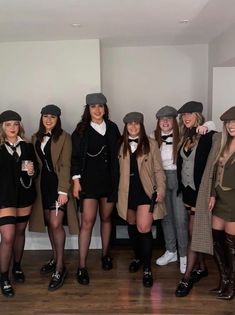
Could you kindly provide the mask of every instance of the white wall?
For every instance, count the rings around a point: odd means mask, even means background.
[[[121,131],[123,127],[122,119],[125,114],[130,111],[142,111],[145,115],[145,123],[147,131],[150,132],[156,125],[155,114],[158,109],[165,105],[170,105],[179,108],[187,101],[192,100],[197,100],[203,102],[205,109],[204,113],[206,117],[207,108],[208,56],[208,45],[189,45],[187,46],[158,46],[136,47],[101,47],[102,72],[102,89],[107,97],[111,114],[111,118],[119,124]]]
[[[214,87],[213,86],[213,67],[234,67],[235,65],[235,24],[232,27],[213,40],[209,45],[209,61],[208,84],[208,114],[210,118],[212,114],[212,100]]]
[[[90,92],[100,91],[100,55],[99,40],[83,40],[79,41],[61,41],[0,43],[0,85],[1,89],[0,98],[1,110],[12,108],[20,112],[22,115],[26,131],[30,136],[38,127],[38,123],[42,106],[52,103],[58,104],[62,110],[62,122],[65,129],[72,131],[80,118],[85,102],[85,95]]]
[[[62,124],[65,129],[70,132],[74,129],[76,124],[79,120],[85,104],[85,96],[87,93],[100,91],[100,53],[99,40],[82,40],[80,41],[60,41],[0,43],[0,84],[1,90],[0,97],[1,111],[8,109],[12,109],[18,111],[22,116],[26,132],[29,136],[37,130],[42,106],[50,103],[54,103],[60,106],[62,110]],[[35,248],[49,248],[49,244],[47,235],[38,233],[27,233],[26,248],[34,249]],[[99,221],[94,230],[91,247],[100,247],[99,230]],[[66,244],[67,248],[78,248],[77,237],[68,237]]]
[[[217,130],[222,131],[222,123],[219,118],[221,114],[231,107],[235,105],[235,88],[234,90],[235,82],[235,67],[213,67],[213,87],[212,110],[212,119],[215,123],[217,127]]]

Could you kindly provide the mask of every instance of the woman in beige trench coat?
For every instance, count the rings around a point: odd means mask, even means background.
[[[67,273],[64,263],[64,259],[65,231],[63,225],[64,218],[67,217],[70,232],[74,234],[78,234],[78,222],[75,204],[72,198],[68,196],[69,194],[71,182],[70,170],[72,145],[70,136],[61,128],[60,116],[61,112],[60,108],[55,105],[48,105],[42,108],[39,129],[37,133],[33,136],[33,142],[39,163],[40,173],[36,185],[38,196],[33,208],[32,214],[30,220],[29,230],[36,232],[44,232],[46,224],[53,251],[53,258],[40,269],[41,274],[53,273],[47,289],[51,291],[55,290],[62,286]]]
[[[160,153],[156,141],[152,140],[147,137],[143,123],[143,115],[137,112],[133,112],[126,115],[123,120],[125,124],[124,131],[121,140],[119,152],[120,179],[119,183],[117,208],[119,216],[128,222],[128,232],[135,254],[135,259],[132,260],[129,266],[129,272],[137,272],[143,263],[144,276],[143,274],[143,285],[146,287],[151,287],[153,283],[151,268],[152,244],[152,235],[151,228],[153,220],[159,219],[163,218],[166,213],[163,201],[165,193],[165,175],[162,167]]]

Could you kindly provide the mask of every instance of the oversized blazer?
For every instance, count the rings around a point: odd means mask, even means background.
[[[150,147],[150,152],[141,156],[137,158],[137,161],[140,179],[142,183],[144,190],[150,199],[154,189],[155,185],[157,192],[165,196],[166,183],[165,185],[166,177],[162,165],[160,152],[156,141],[152,139],[149,139]],[[119,216],[125,220],[127,220],[128,200],[129,189],[130,167],[130,155],[128,151],[125,157],[122,155],[123,149],[123,143],[120,148],[118,157],[119,161],[120,175],[119,181],[118,196],[117,208]],[[164,203],[157,203],[155,207],[153,212],[153,216],[154,220],[158,219],[162,219],[166,214],[166,209]]]
[[[215,161],[217,156],[219,152],[221,140],[221,133],[216,133],[213,137],[213,141],[210,153],[209,154],[202,178],[198,194],[196,205],[196,209],[193,228],[192,242],[191,247],[193,251],[195,251],[209,254],[213,254],[213,241],[212,234],[211,217],[211,213],[208,209],[209,204],[209,200],[211,196],[212,188],[212,184],[215,166],[216,162]],[[231,166],[229,166],[233,169],[233,173],[235,176],[235,163]],[[232,174],[227,173],[227,175],[234,179],[234,176],[232,177]],[[230,164],[226,164],[226,168]]]
[[[70,168],[72,147],[71,138],[69,134],[63,131],[56,143],[52,137],[51,146],[51,155],[53,167],[56,174],[58,178],[58,191],[67,192],[69,200],[67,206],[67,221],[70,234],[77,234],[79,229],[76,202],[72,195],[71,190],[71,183]],[[42,205],[40,185],[40,173],[36,181],[37,198],[33,206],[32,212],[29,223],[29,231],[36,232],[45,232],[45,228],[44,215]],[[37,158],[39,163],[39,169],[42,170],[42,163],[36,151]],[[36,137],[37,136],[33,135],[32,140],[34,147],[36,142]]]

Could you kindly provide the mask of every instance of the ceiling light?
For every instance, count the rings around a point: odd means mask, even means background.
[[[183,19],[178,21],[180,22],[178,23],[185,24],[189,22],[189,20],[187,19]]]
[[[71,26],[74,27],[81,27],[81,24],[79,23],[72,23]]]

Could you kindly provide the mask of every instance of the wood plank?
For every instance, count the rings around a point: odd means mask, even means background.
[[[188,315],[231,315],[235,313],[235,299],[232,301],[224,301],[216,300],[216,296],[208,291],[217,284],[217,270],[213,261],[212,257],[208,257],[209,276],[195,285],[189,296],[182,298],[176,298],[174,294],[177,282],[181,278],[178,263],[172,263],[164,267],[157,267],[154,262],[155,258],[162,254],[162,250],[154,250],[153,266],[154,284],[152,288],[144,288],[142,284],[142,272],[140,271],[135,274],[128,273],[128,267],[132,254],[131,250],[126,246],[121,248],[114,248],[112,252],[114,267],[112,271],[104,271],[101,269],[100,250],[89,250],[88,267],[90,275],[90,284],[87,286],[82,286],[78,284],[76,279],[77,259],[78,255],[77,251],[67,250],[65,254],[66,263],[69,273],[62,288],[53,292],[49,292],[47,288],[49,280],[49,276],[40,276],[39,271],[40,267],[46,260],[50,258],[50,251],[25,251],[23,262],[23,266],[26,276],[26,280],[25,284],[13,284],[16,294],[14,298],[8,299],[0,295],[0,303],[1,315],[29,315],[78,314],[151,314],[171,315],[175,314]]]

